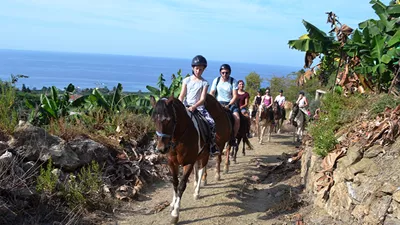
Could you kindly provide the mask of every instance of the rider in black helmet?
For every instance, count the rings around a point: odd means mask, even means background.
[[[202,76],[204,71],[207,66],[207,61],[202,55],[196,55],[192,60],[191,67],[192,65],[192,76],[187,77],[183,79],[182,83],[182,87],[179,99],[188,109],[189,111],[194,113],[198,111],[207,121],[209,125],[212,136],[210,146],[210,151],[211,155],[218,155],[219,151],[215,143],[216,130],[215,127],[215,122],[214,120],[204,106],[204,102],[206,98],[207,92],[209,85],[207,81]]]
[[[210,94],[216,97],[216,98],[220,103],[223,106],[229,109],[232,113],[235,121],[234,125],[233,134],[231,142],[231,146],[236,146],[235,138],[237,134],[239,129],[240,123],[239,109],[236,103],[238,94],[238,82],[232,77],[230,75],[232,71],[230,65],[226,64],[222,64],[220,67],[220,76],[214,79],[210,90]]]

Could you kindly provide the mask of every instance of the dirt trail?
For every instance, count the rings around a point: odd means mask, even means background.
[[[290,164],[279,166],[282,162],[286,161],[285,154],[291,154],[298,151],[292,142],[292,136],[287,134],[279,135],[273,134],[271,142],[263,145],[258,144],[257,138],[250,139],[255,148],[254,150],[247,150],[246,156],[242,156],[241,152],[238,152],[237,164],[231,163],[229,174],[221,174],[221,181],[214,181],[214,174],[215,160],[211,159],[208,168],[208,184],[200,189],[200,200],[193,200],[193,180],[192,175],[182,199],[179,224],[227,224],[231,225],[240,224],[287,224],[293,221],[293,215],[296,211],[297,195],[301,190],[298,165]],[[172,186],[168,183],[153,184],[154,190],[144,194],[141,200],[131,203],[135,213],[127,212],[119,220],[117,224],[169,224],[170,220],[169,206],[161,211],[156,213],[165,204],[169,204],[172,198]]]

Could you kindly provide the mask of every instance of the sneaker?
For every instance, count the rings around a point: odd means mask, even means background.
[[[210,154],[213,158],[213,156],[216,156],[220,154],[220,152],[216,145],[213,146],[213,148],[212,146],[210,150]]]

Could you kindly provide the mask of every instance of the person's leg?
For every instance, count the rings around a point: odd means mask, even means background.
[[[216,143],[215,139],[216,135],[215,122],[214,120],[208,112],[208,111],[204,109],[200,109],[201,114],[204,116],[208,123],[210,127],[211,137],[210,150],[212,155],[214,155],[219,154],[219,150],[216,147]]]

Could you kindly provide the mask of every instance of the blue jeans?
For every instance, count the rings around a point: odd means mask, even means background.
[[[235,112],[239,113],[239,108],[234,104],[230,106],[230,110],[233,114]],[[220,101],[219,103],[223,106],[225,107],[225,106],[229,104],[229,102]]]

